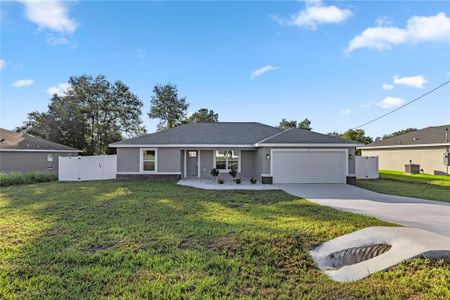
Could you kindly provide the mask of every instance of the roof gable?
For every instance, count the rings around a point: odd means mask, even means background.
[[[291,128],[293,129],[288,129],[281,133],[273,136],[258,143],[259,145],[270,144],[349,144],[350,146],[360,144],[360,143],[353,141],[343,139],[339,137],[323,134],[300,128]]]

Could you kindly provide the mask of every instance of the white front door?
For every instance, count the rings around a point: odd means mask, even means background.
[[[340,150],[323,150],[294,149],[290,150],[273,150],[272,155],[272,174],[274,183],[346,183],[347,163],[346,151]]]

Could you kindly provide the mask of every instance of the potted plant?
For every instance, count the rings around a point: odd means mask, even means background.
[[[257,183],[257,179],[254,177],[253,176],[250,180],[250,181],[252,184],[256,184]]]
[[[229,171],[229,175],[232,176],[233,180],[234,180],[237,174],[236,168],[235,170],[234,168]]]
[[[240,178],[236,178],[235,180],[236,184],[240,184],[242,181],[242,179]]]
[[[220,178],[216,181],[220,184],[224,184],[224,179],[222,178]]]
[[[215,179],[219,174],[219,170],[215,168],[213,168],[210,173],[212,176],[213,177],[213,181],[215,181]]]

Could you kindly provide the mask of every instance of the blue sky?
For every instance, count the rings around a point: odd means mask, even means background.
[[[11,129],[23,123],[28,112],[47,109],[51,91],[62,93],[69,75],[104,74],[111,81],[122,80],[144,101],[143,118],[148,131],[154,131],[159,120],[149,120],[147,113],[153,86],[158,83],[176,83],[181,96],[186,96],[191,105],[189,112],[205,107],[218,112],[221,121],[256,121],[275,125],[283,118],[301,120],[308,116],[314,130],[319,132],[344,131],[389,111],[450,79],[450,4],[446,2],[371,2],[321,1],[201,2],[57,1],[37,2],[1,2],[1,34],[0,73],[1,79],[0,126]],[[378,136],[408,127],[423,127],[450,123],[450,84],[432,95],[364,128],[369,135]]]

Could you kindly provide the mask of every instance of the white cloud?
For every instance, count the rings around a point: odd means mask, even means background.
[[[391,26],[393,23],[393,19],[391,17],[387,16],[380,16],[375,20],[375,24],[378,26]]]
[[[441,12],[434,16],[415,16],[408,19],[406,28],[401,28],[390,26],[384,26],[370,27],[366,29],[360,34],[354,37],[350,42],[346,50],[348,52],[349,52],[362,48],[367,48],[381,50],[385,50],[390,49],[396,45],[408,43],[435,42],[450,42],[450,17],[447,17],[445,13]]]
[[[383,83],[382,88],[384,90],[392,90],[396,87],[394,85],[386,83]]]
[[[351,113],[352,112],[351,109],[343,109],[342,108],[341,113],[347,115]]]
[[[52,96],[55,94],[62,96],[67,92],[70,87],[71,86],[67,83],[63,82],[64,83],[59,83],[58,85],[48,88],[46,92],[50,95]]]
[[[369,102],[370,103],[367,103],[359,104],[359,107],[363,108],[367,108],[371,106],[373,104]]]
[[[30,79],[21,79],[23,80],[18,80],[12,83],[12,87],[19,88],[25,87],[33,85],[34,81]]]
[[[25,6],[25,15],[28,20],[38,25],[39,29],[49,28],[48,29],[62,33],[72,33],[76,30],[77,26],[76,22],[74,21],[68,16],[67,1],[53,0],[17,0]]]
[[[271,65],[266,65],[262,67],[255,70],[250,74],[250,78],[253,79],[255,79],[260,76],[270,71],[277,70],[278,68]]]
[[[334,5],[327,6],[322,3],[322,1],[305,1],[306,8],[291,16],[291,18],[287,20],[282,19],[277,16],[272,16],[272,18],[281,25],[288,25],[301,27],[313,30],[317,29],[318,26],[324,24],[335,24],[342,23],[351,16],[352,16],[352,12],[348,9],[343,9],[338,7]]]
[[[385,98],[376,104],[379,106],[386,109],[400,106],[404,104],[405,102],[405,100],[401,98],[391,97],[390,96]]]
[[[50,45],[54,46],[67,45],[73,45],[73,43],[68,39],[64,37],[55,37],[51,35],[48,35],[46,38],[46,42]]]
[[[0,59],[0,70],[1,70],[5,68],[6,68],[6,61],[4,59]]]
[[[428,83],[427,82],[427,80],[421,75],[406,77],[401,77],[397,75],[395,75],[393,80],[395,84],[400,85],[408,86],[417,88],[422,89],[424,88],[424,84]]]

